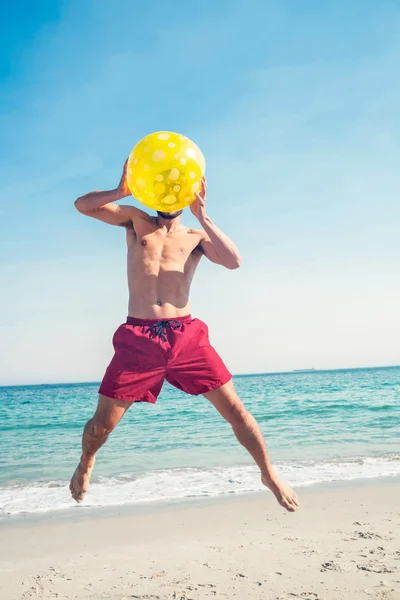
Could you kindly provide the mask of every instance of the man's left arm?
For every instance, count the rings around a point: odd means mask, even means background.
[[[203,177],[201,193],[196,194],[196,199],[190,207],[192,212],[197,218],[205,233],[200,243],[200,246],[205,256],[211,261],[232,270],[238,268],[241,263],[241,257],[237,248],[233,242],[215,225],[206,212],[206,181]]]

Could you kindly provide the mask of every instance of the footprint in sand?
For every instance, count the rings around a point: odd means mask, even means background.
[[[356,531],[354,532],[357,537],[357,538],[364,539],[382,539],[382,536],[381,536],[370,531],[362,532],[364,531]]]
[[[375,549],[371,549],[369,550],[369,554],[378,554],[381,556],[386,556],[385,550],[384,547],[380,546]]]
[[[300,598],[303,600],[322,600],[322,599],[317,593],[313,592],[302,592],[298,594],[290,592],[289,591],[288,596],[280,596],[275,600],[287,600],[295,598]]]
[[[329,561],[322,564],[321,567],[320,571],[322,572],[329,571],[333,571],[340,572],[342,571],[341,567],[334,562],[333,561]]]
[[[244,579],[248,577],[246,575],[241,573],[236,573],[238,574],[235,574],[234,578],[237,579]]]
[[[167,575],[167,572],[165,571],[160,571],[150,576],[149,579],[151,579],[163,577]]]
[[[394,571],[390,569],[384,564],[376,562],[370,561],[363,564],[357,564],[357,568],[360,570],[369,572],[378,573],[393,573]]]
[[[133,595],[130,597],[137,600],[161,600],[161,597],[157,595],[150,595],[144,594],[146,595],[139,595],[141,596]]]

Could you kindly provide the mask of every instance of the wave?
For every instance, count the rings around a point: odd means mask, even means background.
[[[139,503],[148,503],[189,498],[212,497],[224,495],[257,492],[263,489],[257,467],[252,466],[237,466],[226,468],[198,469],[191,468],[151,471],[140,475],[131,473],[121,474],[115,477],[98,477],[92,484],[84,506],[89,507],[107,507]],[[347,481],[383,477],[400,476],[400,455],[391,454],[378,457],[364,457],[342,458],[319,461],[276,462],[278,473],[292,486],[297,487],[308,486],[320,483]],[[0,487],[0,516],[16,515],[52,511],[70,508],[77,505],[70,499],[67,481],[50,481]]]

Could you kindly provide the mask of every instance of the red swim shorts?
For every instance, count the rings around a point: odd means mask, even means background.
[[[200,320],[188,316],[165,320],[145,320],[128,317],[127,322],[119,327],[113,337],[114,355],[107,369],[99,390],[100,394],[110,398],[128,401],[142,401],[155,403],[165,379],[171,384],[189,394],[195,395],[204,394],[229,382],[232,376],[209,341],[208,327]]]

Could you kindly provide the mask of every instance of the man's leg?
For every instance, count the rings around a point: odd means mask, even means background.
[[[106,441],[109,435],[121,419],[132,403],[128,401],[121,401],[109,398],[99,394],[99,399],[97,408],[93,418],[86,423],[83,434],[82,443],[82,454],[80,462],[70,482],[70,489],[72,496],[78,503],[82,502],[85,495],[88,490],[91,474],[95,460],[95,454]]]
[[[267,450],[259,427],[255,419],[245,408],[242,402],[236,393],[232,380],[221,387],[203,395],[212,403],[224,419],[230,423],[239,442],[245,447],[261,470],[262,481],[275,495],[279,503],[290,512],[295,512],[299,507],[298,499],[295,493],[279,479],[272,466],[269,460]]]

